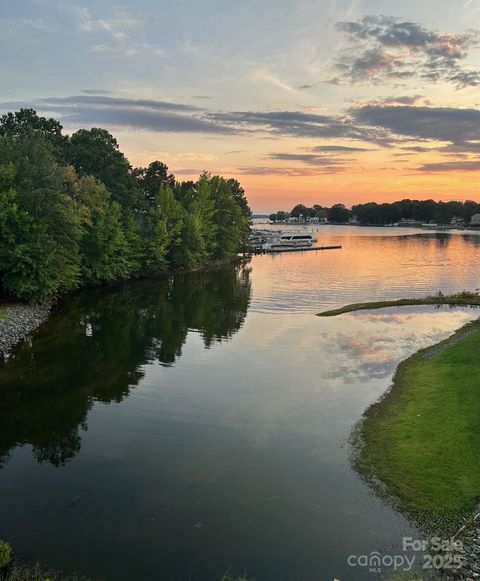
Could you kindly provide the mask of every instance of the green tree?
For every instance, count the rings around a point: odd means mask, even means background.
[[[218,176],[213,176],[210,180],[212,195],[214,200],[215,216],[215,223],[217,227],[216,240],[216,257],[221,258],[232,257],[245,248],[247,247],[250,230],[250,213],[244,205],[237,202],[241,195],[238,191],[237,180],[227,180]]]
[[[183,184],[176,186],[176,198],[180,199],[184,212],[184,220],[182,232],[182,246],[177,248],[175,255],[175,265],[183,267],[195,267],[205,263],[215,255],[217,246],[217,235],[218,229],[215,219],[216,211],[212,194],[211,176],[205,172],[199,178],[198,183]]]
[[[67,194],[63,179],[63,172],[53,158],[51,145],[39,134],[30,134],[21,140],[9,136],[0,138],[0,166],[4,167],[0,198],[2,202],[2,214],[8,222],[2,230],[0,242],[2,285],[4,289],[21,298],[35,300],[77,287],[80,273],[80,263],[78,242],[81,236],[80,220],[75,201]]]
[[[123,208],[133,211],[139,207],[139,192],[138,185],[129,162],[119,148],[118,142],[107,130],[99,128],[93,128],[89,130],[82,129],[73,134],[70,139],[68,147],[68,162],[73,165],[80,176],[91,175],[104,184],[112,196],[113,200],[119,203]]]
[[[182,237],[182,233],[184,229],[185,213],[181,205],[175,198],[173,190],[170,185],[163,184],[160,188],[156,201],[156,211],[154,223],[155,242],[159,252],[165,252],[166,264],[175,267],[183,266],[181,246],[183,242]]]
[[[98,182],[92,176],[85,176],[74,182],[75,195],[81,205],[82,233],[80,244],[82,278],[87,284],[104,282],[128,277],[132,269],[127,244],[122,225],[120,204],[111,201],[111,197],[104,185]]]
[[[327,217],[330,222],[340,223],[344,223],[348,221],[351,215],[351,211],[344,206],[346,205],[340,204],[336,204],[331,207],[328,211]]]
[[[177,183],[165,164],[155,160],[148,167],[133,170],[114,137],[103,128],[81,129],[68,138],[62,134],[62,126],[58,121],[38,116],[35,111],[26,109],[0,117],[0,289],[18,298],[34,301],[70,290],[78,286],[161,272],[167,268],[194,267],[215,259],[233,257],[246,246],[250,230],[251,212],[243,189],[237,180],[202,174],[197,182]]]
[[[293,218],[294,217],[305,219],[306,217],[310,215],[310,209],[306,207],[306,206],[302,204],[298,204],[291,210],[290,214]]]
[[[154,161],[146,168],[137,168],[132,171],[142,192],[143,198],[147,204],[153,204],[162,184],[168,184],[173,187],[175,184],[175,179],[173,175],[168,173],[168,166],[159,161]]]
[[[43,137],[51,146],[56,160],[62,164],[65,160],[65,154],[68,138],[62,134],[62,126],[59,121],[52,118],[47,118],[39,116],[33,109],[21,109],[20,111],[14,112],[9,112],[0,117],[0,136],[14,137],[20,139],[24,139],[30,136],[35,135]]]

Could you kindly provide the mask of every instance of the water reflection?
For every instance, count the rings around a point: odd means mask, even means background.
[[[31,344],[24,343],[6,364],[0,367],[0,467],[12,449],[19,444],[31,444],[33,454],[40,463],[47,462],[56,466],[63,465],[80,451],[81,431],[87,429],[88,412],[96,400],[105,403],[122,401],[143,377],[142,365],[156,363],[171,366],[182,353],[182,348],[190,331],[199,333],[206,348],[219,341],[230,338],[242,325],[246,317],[251,292],[249,268],[243,266],[220,269],[208,272],[184,274],[160,281],[141,281],[113,289],[82,292],[64,303],[62,309],[38,333]]]
[[[366,228],[330,227],[318,227],[318,241],[324,245],[343,245],[341,250],[260,256],[255,259],[255,284],[252,310],[263,312],[285,312],[310,313],[365,300],[393,299],[405,296],[423,296],[440,290],[446,293],[458,292],[466,289],[473,290],[479,286],[478,273],[478,262],[480,258],[480,236],[475,234],[415,233],[408,235],[393,235],[398,228]]]
[[[466,237],[424,236],[380,237],[381,228],[368,237],[349,235],[369,229],[323,228],[343,244],[342,251],[254,257],[251,272],[241,269],[182,276],[166,282],[145,282],[73,297],[64,308],[0,373],[0,448],[5,456],[10,449],[11,459],[0,474],[0,537],[8,538],[19,551],[55,568],[73,571],[86,566],[89,577],[118,581],[163,579],[201,581],[220,578],[226,570],[260,579],[308,580],[339,579],[371,581],[370,573],[347,566],[349,554],[398,553],[403,535],[420,538],[403,518],[374,496],[350,468],[347,443],[351,430],[366,408],[387,390],[396,365],[415,351],[439,341],[476,316],[478,311],[408,308],[354,313],[331,319],[314,317],[317,311],[360,300],[476,288],[480,246]]]

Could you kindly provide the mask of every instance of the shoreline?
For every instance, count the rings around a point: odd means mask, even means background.
[[[434,449],[435,424],[425,426],[436,412],[434,397],[442,400],[444,408],[449,404],[447,386],[437,386],[436,377],[431,377],[437,366],[447,358],[449,363],[460,357],[459,348],[475,348],[480,341],[480,318],[464,325],[443,341],[419,350],[398,365],[389,388],[380,398],[366,409],[352,434],[351,443],[353,447],[353,464],[364,479],[385,499],[395,504],[396,508],[402,509],[425,531],[454,533],[475,510],[479,494],[464,495],[461,499],[453,499],[453,489],[442,489],[437,495],[436,484],[447,484],[438,480],[443,473],[438,466],[445,458],[445,448]],[[428,481],[417,480],[413,477],[422,473],[412,461],[419,458],[423,459],[422,465],[425,472],[436,466],[438,471],[429,473]],[[443,423],[442,440],[457,442],[461,435],[447,433],[450,426]],[[412,452],[407,447],[399,449],[388,446],[400,443],[401,436],[406,436],[402,443],[412,444]],[[415,413],[421,411],[418,405],[412,408],[412,403],[417,404],[417,399],[427,413]],[[447,481],[456,476],[448,474]],[[388,457],[388,467],[383,461]],[[400,424],[402,431],[396,433]],[[448,464],[449,471],[453,465]]]
[[[316,313],[320,317],[332,317],[348,313],[365,310],[376,310],[390,307],[413,306],[426,306],[430,305],[458,307],[462,306],[475,307],[480,306],[480,294],[471,292],[464,291],[464,292],[452,295],[444,295],[441,293],[424,297],[416,298],[405,298],[393,300],[376,301],[360,303],[354,303],[338,308]]]
[[[398,365],[390,387],[379,400],[368,407],[353,430],[350,440],[352,465],[363,481],[384,501],[403,514],[429,537],[453,536],[462,543],[454,552],[462,561],[455,578],[470,579],[480,577],[480,467],[477,462],[480,452],[480,439],[477,435],[479,394],[480,390],[480,318],[462,327],[443,341],[418,351]],[[355,311],[397,306],[432,304],[458,306],[479,305],[480,297],[472,292],[448,297],[443,296],[371,303],[359,303],[319,314],[327,317]]]
[[[0,363],[9,357],[13,348],[22,341],[26,339],[48,320],[52,309],[52,302],[34,305],[30,305],[21,303],[11,303],[5,304],[2,308],[0,322]]]
[[[9,358],[14,348],[23,341],[27,339],[45,323],[47,322],[55,307],[64,299],[77,293],[102,288],[112,288],[120,284],[127,284],[144,280],[161,280],[174,276],[216,270],[229,264],[233,266],[249,263],[249,257],[238,256],[232,259],[216,261],[188,269],[179,269],[160,272],[153,275],[106,282],[101,284],[81,287],[58,297],[34,304],[18,302],[8,302],[0,303],[0,364]]]
[[[477,414],[465,411],[474,407],[468,393],[476,394],[480,369],[471,369],[472,381],[460,385],[462,356],[476,355],[480,340],[480,318],[463,326],[445,340],[421,350],[399,364],[390,387],[378,401],[368,407],[351,435],[352,465],[365,483],[384,501],[403,514],[431,539],[435,537],[460,541],[456,549],[449,549],[451,556],[459,558],[461,565],[456,574],[461,579],[477,578],[480,574],[480,519],[479,508],[480,481],[475,467],[479,445],[471,435],[476,425]],[[443,383],[445,361],[453,361],[452,384]],[[447,553],[440,552],[441,562],[447,562]],[[441,373],[435,372],[440,367]]]

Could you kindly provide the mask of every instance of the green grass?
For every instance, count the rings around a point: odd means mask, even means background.
[[[442,293],[420,298],[405,298],[401,299],[350,304],[337,309],[330,310],[318,313],[318,316],[325,317],[331,317],[340,315],[346,313],[363,310],[371,310],[389,307],[415,305],[440,305],[463,306],[480,306],[480,293],[463,291],[465,292],[452,295],[443,295]]]
[[[453,532],[463,517],[469,516],[474,509],[480,493],[480,320],[465,326],[450,338],[436,346],[420,351],[399,366],[391,389],[382,400],[368,409],[355,435],[357,450],[354,462],[360,473],[383,494],[398,500],[401,507],[426,530]]]

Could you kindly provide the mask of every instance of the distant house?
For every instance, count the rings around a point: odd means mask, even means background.
[[[348,221],[350,224],[355,225],[359,224],[359,220],[358,220],[357,216],[353,215]]]
[[[288,219],[288,223],[299,223],[300,221],[299,217],[294,216],[290,216]]]
[[[471,219],[470,224],[474,226],[480,226],[480,214],[475,214]]]
[[[306,222],[312,224],[318,224],[320,222],[320,218],[318,217],[307,217],[307,218]]]

